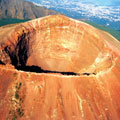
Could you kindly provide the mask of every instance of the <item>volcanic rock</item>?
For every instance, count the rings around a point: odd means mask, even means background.
[[[113,37],[109,34],[105,32],[95,28],[83,22],[79,21],[60,15],[54,15],[37,19],[24,23],[2,27],[0,29],[0,98],[0,120],[48,120],[116,120],[120,119],[120,54],[120,43]]]

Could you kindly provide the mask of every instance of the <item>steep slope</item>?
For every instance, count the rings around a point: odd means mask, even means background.
[[[63,120],[61,119],[70,120],[115,120],[119,120],[120,116],[120,57],[120,43],[113,37],[109,34],[103,31],[97,29],[83,22],[78,21],[61,15],[54,15],[42,18],[41,18],[24,23],[10,26],[1,27],[0,30],[0,99],[0,120],[10,119],[29,120]],[[33,71],[31,72],[24,72],[26,71]]]
[[[32,19],[48,15],[52,14],[56,14],[56,12],[52,10],[49,10],[45,8],[38,6],[34,5],[33,3],[22,0],[0,0],[0,19],[3,18],[11,18],[26,19]]]

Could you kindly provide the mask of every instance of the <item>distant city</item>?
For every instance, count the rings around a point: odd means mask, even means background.
[[[108,26],[116,30],[120,30],[120,1],[118,0],[104,0],[99,1],[93,0],[69,0],[71,1],[67,0],[28,0],[26,1],[30,1],[37,5],[46,7],[47,8],[51,9],[66,15],[73,18],[78,19],[86,19],[105,26]]]

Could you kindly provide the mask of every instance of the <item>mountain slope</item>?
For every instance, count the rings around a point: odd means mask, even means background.
[[[20,23],[28,21],[27,19],[22,19],[10,18],[4,18],[0,20],[0,27],[5,25],[12,24]]]
[[[51,16],[37,19],[24,23],[14,25],[10,26],[0,27],[0,96],[0,120],[120,120],[120,42],[106,32],[97,29],[83,22],[72,19],[64,16],[58,15]],[[49,70],[50,72],[45,72],[40,69]],[[69,73],[70,74],[63,74],[61,71]],[[22,69],[17,69],[21,67],[21,65]],[[71,72],[76,74],[71,74]]]
[[[120,30],[115,30],[109,27],[108,27],[94,23],[94,22],[87,20],[82,20],[85,22],[97,28],[105,31],[109,33],[113,36],[120,41]]]
[[[56,12],[52,10],[49,10],[46,8],[41,7],[33,4],[33,3],[22,0],[0,0],[0,19],[3,18],[10,18],[25,19],[32,19],[48,15],[52,14],[56,14]]]

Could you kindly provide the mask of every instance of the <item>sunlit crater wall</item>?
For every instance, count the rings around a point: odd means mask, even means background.
[[[54,71],[74,72],[78,73],[83,72],[96,72],[96,66],[99,67],[98,64],[102,64],[107,63],[107,66],[104,67],[106,68],[111,66],[112,62],[112,55],[109,51],[106,44],[105,45],[103,34],[98,30],[84,23],[70,19],[66,17],[59,15],[57,16],[53,16],[53,18],[47,17],[37,21],[31,21],[30,25],[35,31],[32,38],[34,42],[29,42],[32,44],[30,48],[31,54],[30,52],[30,56],[27,61],[27,65],[33,65],[41,67],[42,69]],[[109,35],[108,38],[106,39],[109,39]],[[99,58],[99,63],[98,61]]]

